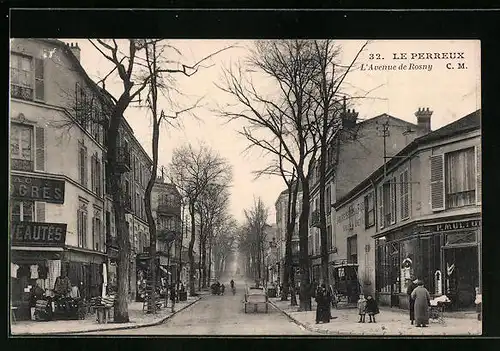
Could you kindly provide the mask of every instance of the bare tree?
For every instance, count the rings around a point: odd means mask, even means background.
[[[317,150],[316,128],[311,127],[314,122],[314,113],[318,106],[311,97],[314,86],[314,79],[317,74],[317,66],[314,59],[314,51],[310,41],[304,40],[281,40],[279,41],[258,41],[255,49],[249,59],[248,66],[264,74],[274,82],[278,90],[269,98],[258,92],[256,86],[250,81],[245,81],[243,74],[245,70],[240,66],[237,73],[230,69],[225,71],[225,85],[218,87],[233,96],[242,110],[236,110],[229,105],[220,111],[221,116],[231,119],[244,119],[250,126],[243,130],[243,135],[254,145],[272,154],[283,157],[284,161],[295,169],[297,178],[302,188],[302,209],[299,219],[299,226],[301,283],[300,310],[311,310],[308,245],[308,221],[310,204],[309,178],[312,166],[311,160],[315,158]],[[260,137],[255,130],[265,131],[270,137]]]
[[[342,129],[342,121],[340,117],[345,105],[346,95],[341,93],[342,88],[342,84],[368,42],[365,42],[358,51],[351,63],[346,67],[336,65],[335,61],[341,49],[335,46],[334,42],[330,40],[313,40],[314,57],[318,70],[318,74],[314,76],[313,80],[315,89],[312,92],[312,97],[319,108],[314,110],[316,123],[312,124],[316,131],[315,135],[318,139],[319,149],[319,157],[317,161],[319,169],[319,221],[320,227],[322,279],[325,284],[329,285],[328,263],[329,256],[328,247],[328,236],[326,220],[326,206],[331,206],[331,199],[325,199],[326,189],[326,181],[327,165],[333,165],[333,153],[337,150],[335,142],[338,134]]]
[[[227,258],[231,255],[233,251],[235,246],[236,232],[238,227],[236,221],[232,217],[228,216],[223,222],[219,229],[218,233],[214,236],[213,241],[214,264],[215,264],[214,270],[219,277],[225,270],[227,263]]]
[[[201,287],[208,287],[207,266],[207,248],[210,252],[215,227],[218,223],[218,222],[226,220],[227,216],[226,214],[228,209],[229,193],[226,185],[214,184],[210,184],[203,192],[198,203],[197,210],[200,215],[200,267]]]
[[[190,265],[190,271],[189,286],[191,295],[195,294],[194,275],[195,277],[194,255],[193,251],[196,238],[196,224],[195,220],[196,210],[196,206],[204,190],[211,184],[223,184],[228,185],[232,179],[232,171],[231,167],[226,160],[221,157],[205,145],[201,145],[197,151],[191,144],[180,147],[174,150],[170,167],[170,176],[171,182],[179,188],[184,195],[188,202],[188,208],[191,219],[191,238],[189,244],[188,254]]]

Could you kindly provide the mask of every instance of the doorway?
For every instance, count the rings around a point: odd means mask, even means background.
[[[467,246],[465,247],[444,247],[444,272],[446,272],[445,291],[452,301],[453,308],[457,310],[475,308],[475,289],[479,284],[478,250],[477,246]]]

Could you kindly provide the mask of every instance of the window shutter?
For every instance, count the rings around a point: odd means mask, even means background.
[[[383,186],[380,186],[378,190],[379,206],[379,224],[380,228],[384,228],[385,220],[384,210],[383,195]]]
[[[431,210],[436,211],[445,210],[445,200],[444,177],[444,154],[440,154],[438,155],[434,155],[430,157],[431,179],[430,185],[431,199]]]
[[[84,149],[84,163],[83,167],[84,173],[84,186],[87,187],[88,183],[88,171],[87,167],[88,163],[88,156],[87,151],[88,150]]]
[[[38,127],[36,127],[35,130],[36,155],[35,164],[35,169],[41,171],[45,171],[45,141],[44,128]]]
[[[34,97],[35,95],[35,100],[44,100],[44,61],[43,59],[35,58],[35,89]]]
[[[476,202],[477,204],[481,204],[482,192],[482,172],[481,165],[482,167],[481,160],[481,144],[480,144],[475,147],[476,153],[476,178],[477,176],[476,183]]]
[[[39,222],[45,222],[45,203],[43,202],[36,202],[36,221]]]
[[[91,189],[94,193],[95,192],[96,186],[96,175],[95,158],[94,154],[91,158]]]
[[[393,224],[396,222],[397,212],[396,201],[397,193],[396,188],[397,190],[396,184],[397,186],[396,177],[393,177],[392,181],[390,184],[390,201],[391,207],[390,211],[391,215],[391,222],[389,223]]]

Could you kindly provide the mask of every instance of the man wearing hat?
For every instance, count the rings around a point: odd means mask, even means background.
[[[414,324],[415,316],[415,301],[411,296],[413,291],[417,286],[418,279],[414,278],[416,277],[412,277],[407,279],[407,294],[409,299],[409,303],[410,319],[412,325]]]

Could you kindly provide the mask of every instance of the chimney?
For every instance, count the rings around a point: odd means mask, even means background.
[[[79,62],[80,60],[80,54],[81,50],[78,45],[78,43],[71,43],[66,45],[68,46],[68,47],[72,52],[77,59]]]
[[[342,124],[343,128],[348,129],[354,127],[356,124],[357,118],[359,113],[357,112],[353,109],[346,109],[346,98],[344,95],[343,100],[343,111],[341,112],[341,116]]]
[[[427,133],[431,132],[431,118],[433,111],[430,111],[429,108],[418,108],[417,112],[415,112],[415,116],[417,117],[417,125]]]

